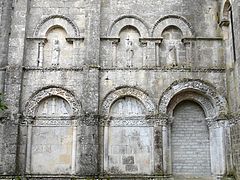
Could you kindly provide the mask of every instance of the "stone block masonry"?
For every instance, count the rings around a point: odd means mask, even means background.
[[[4,100],[9,108],[0,116],[0,179],[18,177],[33,179],[85,179],[89,178],[142,179],[185,179],[190,178],[215,179],[235,176],[237,180],[240,176],[238,159],[239,113],[239,50],[239,4],[237,0],[204,1],[200,0],[100,0],[0,0],[0,92],[4,94]]]

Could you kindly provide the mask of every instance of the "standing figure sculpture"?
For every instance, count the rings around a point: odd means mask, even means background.
[[[167,60],[167,65],[173,66],[177,66],[177,50],[175,46],[176,45],[170,45],[168,49],[166,60]]]
[[[59,40],[54,40],[53,44],[52,57],[52,65],[59,65],[60,50],[62,49],[60,49]]]
[[[127,65],[128,67],[132,67],[133,66],[132,63],[132,59],[134,55],[133,42],[128,35],[128,38],[126,40],[126,45],[127,59]]]

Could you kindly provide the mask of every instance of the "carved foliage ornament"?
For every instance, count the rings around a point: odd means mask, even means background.
[[[178,82],[173,83],[163,94],[160,100],[159,107],[159,112],[162,114],[167,114],[167,108],[170,102],[175,95],[179,93],[187,90],[200,93],[202,95],[209,99],[215,109],[216,113],[215,116],[219,116],[225,114],[227,114],[227,103],[225,99],[217,93],[217,90],[212,86],[200,80],[193,80],[185,79],[185,80]]]
[[[35,117],[36,115],[36,109],[38,108],[39,104],[42,100],[51,96],[57,96],[62,98],[66,100],[69,104],[72,109],[73,115],[74,116],[78,116],[80,113],[80,109],[81,109],[79,104],[73,95],[69,92],[61,88],[53,87],[51,88],[44,89],[35,94],[29,101],[26,106],[24,114],[25,117]]]

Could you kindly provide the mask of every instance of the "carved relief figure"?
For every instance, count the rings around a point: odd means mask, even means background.
[[[127,59],[127,65],[128,67],[132,67],[133,66],[132,61],[134,55],[133,42],[130,38],[129,35],[126,40],[126,45]]]
[[[176,66],[177,64],[177,50],[175,45],[171,45],[168,47],[167,56],[167,64],[172,66]]]
[[[162,45],[161,43],[161,48],[160,52],[162,53],[160,56],[160,58],[161,64],[166,65],[171,67],[180,66],[186,63],[185,50],[184,46],[181,40],[182,36],[182,32],[181,31],[178,27],[174,26],[169,26],[163,31],[162,36],[164,39]]]
[[[117,61],[118,67],[141,67],[142,65],[142,50],[140,46],[139,40],[140,34],[138,30],[134,27],[130,26],[126,26],[121,30],[119,35],[120,39],[120,41],[117,50]]]
[[[60,53],[61,49],[60,48],[59,40],[55,39],[53,42],[52,58],[52,65],[59,65],[59,61]]]

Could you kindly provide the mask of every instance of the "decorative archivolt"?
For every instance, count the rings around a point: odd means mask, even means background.
[[[149,114],[154,114],[155,110],[155,107],[152,101],[147,94],[142,91],[135,88],[129,87],[123,87],[112,91],[105,97],[101,107],[101,111],[102,115],[108,115],[111,109],[111,106],[118,100],[124,97],[130,96],[135,98],[139,100],[144,106],[146,109],[146,113]]]
[[[179,28],[182,32],[184,37],[190,37],[194,36],[194,32],[193,28],[189,22],[183,17],[178,15],[168,15],[161,18],[156,22],[151,31],[151,36],[153,37],[157,37],[161,36],[163,32],[167,27],[171,26],[175,26]]]
[[[143,37],[148,37],[149,35],[149,28],[146,22],[139,17],[135,15],[123,15],[116,19],[111,25],[108,30],[108,32],[107,36],[116,37],[118,37],[120,32],[124,27],[128,26],[132,26],[136,28],[139,32],[142,38]]]
[[[160,100],[159,107],[159,113],[162,114],[167,114],[171,116],[171,113],[176,105],[180,102],[184,100],[192,100],[196,102],[200,105],[201,105],[204,110],[207,117],[208,118],[222,117],[223,116],[227,114],[227,103],[225,99],[217,92],[216,88],[209,84],[200,80],[199,80],[183,79],[185,80],[175,82],[164,92]]]
[[[27,117],[35,117],[36,115],[36,111],[41,101],[49,97],[53,96],[57,96],[67,101],[72,109],[73,115],[74,116],[79,116],[80,114],[81,107],[80,105],[72,93],[62,88],[56,87],[47,87],[40,90],[33,94],[33,95],[28,102],[25,107],[24,116]]]
[[[42,20],[41,21],[36,27],[34,31],[34,37],[45,37],[48,31],[52,28],[57,27],[61,27],[65,29],[69,37],[76,37],[80,36],[80,32],[76,24],[69,18],[62,15],[52,15],[47,17]]]
[[[216,113],[213,105],[209,100],[208,98],[197,92],[193,91],[184,91],[177,94],[173,97],[169,103],[168,107],[167,108],[167,114],[171,117],[173,116],[173,112],[176,106],[181,102],[187,100],[193,101],[200,105],[203,109],[205,113],[206,117],[214,117]]]

